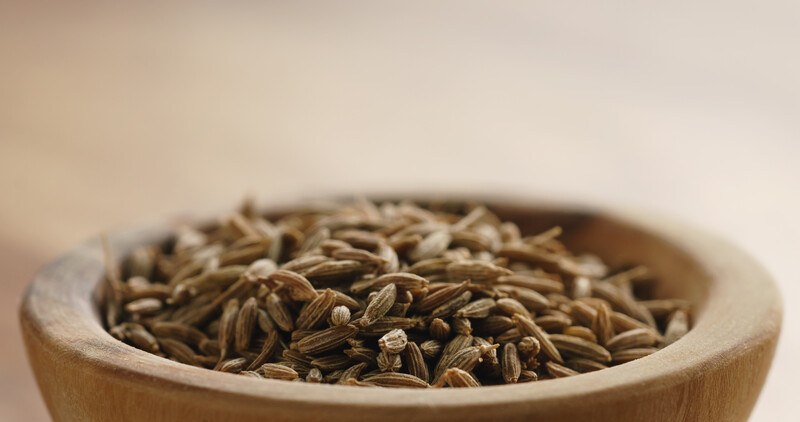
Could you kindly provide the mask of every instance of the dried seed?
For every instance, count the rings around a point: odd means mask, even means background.
[[[366,326],[369,325],[378,319],[384,316],[395,302],[397,295],[397,289],[396,285],[392,283],[387,285],[381,289],[373,300],[369,304],[365,310],[364,314],[361,319],[362,326]]]
[[[274,379],[286,380],[291,381],[296,379],[300,377],[297,372],[293,369],[287,366],[272,363],[268,363],[261,366],[258,371],[261,375],[262,374],[265,378]]]
[[[474,282],[481,283],[495,281],[501,276],[513,274],[510,270],[498,266],[488,262],[476,261],[460,261],[451,263],[447,267],[447,272],[451,280],[456,281],[461,281],[469,279]]]
[[[452,328],[454,333],[462,335],[468,335],[472,334],[472,328],[470,319],[463,317],[454,317],[450,320],[452,320]]]
[[[182,342],[181,341],[169,338],[163,338],[158,340],[161,351],[162,349],[168,356],[181,363],[196,366],[200,366],[191,347]]]
[[[520,383],[537,381],[538,380],[538,376],[536,372],[532,370],[522,369],[524,370],[521,370],[520,376],[517,382]]]
[[[337,382],[338,384],[343,384],[350,379],[357,379],[361,374],[367,366],[367,363],[363,362],[351,366],[343,371]]]
[[[436,340],[428,340],[421,343],[419,347],[424,357],[428,359],[434,359],[440,355],[443,349],[442,343]]]
[[[578,372],[554,362],[547,362],[545,365],[549,374],[556,378],[562,378],[570,376],[579,375],[579,372]]]
[[[508,317],[500,315],[489,315],[491,316],[478,320],[473,324],[475,332],[479,335],[486,336],[496,336],[510,329],[515,327],[514,322]],[[499,310],[500,301],[504,299],[501,299],[496,302]]]
[[[549,339],[552,343],[559,351],[575,356],[595,360],[599,362],[611,362],[611,354],[603,347],[595,343],[587,341],[582,338],[559,334],[550,334]]]
[[[578,326],[572,326],[565,328],[563,334],[574,336],[578,337],[591,342],[598,343],[598,339],[594,332],[590,329],[586,327]]]
[[[254,359],[248,367],[247,370],[254,370],[272,358],[277,350],[279,343],[279,339],[277,331],[273,330],[267,333],[268,334],[262,346],[261,351],[258,356]]]
[[[397,372],[401,368],[402,364],[400,356],[398,354],[388,353],[384,351],[379,353],[376,360],[378,368],[382,372]]]
[[[501,365],[502,369],[502,374],[504,381],[508,384],[516,383],[518,381],[521,371],[521,364],[516,346],[512,343],[506,343],[503,348]]]
[[[234,373],[240,373],[248,361],[244,358],[240,357],[223,361],[214,369],[221,372]]]
[[[614,328],[611,319],[611,309],[605,303],[601,303],[597,309],[596,314],[592,322],[592,326],[591,328],[597,337],[599,343],[603,345],[607,345],[607,343],[614,335]]]
[[[678,309],[670,316],[665,332],[664,339],[665,345],[670,345],[682,337],[688,332],[689,328],[688,314],[684,310]]]
[[[218,339],[221,351],[220,357],[221,361],[228,356],[228,352],[233,344],[235,336],[236,321],[239,313],[239,301],[236,299],[231,299],[226,304],[221,317],[220,318],[220,325]]]
[[[317,296],[302,309],[295,322],[295,329],[302,330],[313,329],[322,324],[331,313],[334,307],[336,299],[335,293],[330,289],[326,289],[324,293]]]
[[[639,328],[623,332],[610,339],[606,344],[607,349],[612,352],[627,349],[653,346],[658,340],[650,329]]]
[[[620,364],[628,362],[645,357],[659,350],[655,348],[635,348],[633,349],[629,349],[621,350],[617,351],[612,354],[612,359],[616,364]]]
[[[408,258],[415,262],[436,257],[446,250],[452,239],[451,235],[444,231],[436,231],[429,234],[408,253]]]
[[[399,354],[404,350],[408,342],[406,333],[400,329],[394,329],[380,338],[378,341],[379,346],[383,352],[391,354]]]
[[[427,313],[460,296],[467,290],[470,284],[469,281],[464,281],[457,284],[449,284],[445,287],[429,294],[415,305],[415,310],[420,313]]]
[[[460,308],[454,315],[455,317],[476,318],[486,318],[496,306],[495,300],[490,298],[483,298],[469,303]]]
[[[247,349],[250,344],[254,328],[256,324],[258,315],[257,300],[253,297],[251,297],[243,304],[236,319],[236,323],[234,332],[235,336],[234,344],[237,351],[242,351]]]
[[[429,371],[427,365],[424,360],[423,353],[416,343],[409,341],[403,353],[409,374],[413,375],[425,381],[429,380]]]
[[[431,336],[435,339],[440,340],[445,340],[449,338],[451,333],[451,328],[450,324],[439,318],[434,318],[429,325],[429,332]]]
[[[537,277],[521,274],[514,274],[510,275],[497,277],[497,284],[504,284],[523,288],[535,291],[543,295],[551,293],[564,293],[564,286],[561,282],[542,277]]]
[[[297,343],[298,350],[305,354],[317,354],[329,351],[335,349],[340,346],[349,338],[353,336],[358,332],[358,328],[351,324],[333,327],[318,332],[304,338]]]
[[[317,368],[312,368],[306,377],[306,382],[313,383],[321,383],[323,379],[323,375],[321,371]]]
[[[162,309],[163,305],[162,301],[158,299],[152,298],[142,298],[130,302],[125,305],[124,308],[126,312],[133,314],[151,315],[158,312]]]
[[[269,279],[282,283],[288,286],[293,299],[299,301],[311,301],[317,297],[317,293],[313,285],[309,282],[307,278],[295,272],[283,269],[272,272],[269,276]]]
[[[521,333],[526,336],[531,336],[535,338],[540,342],[542,350],[551,360],[557,363],[563,363],[563,360],[558,350],[550,340],[550,336],[543,330],[531,319],[521,315],[517,314],[512,317],[520,332]]]
[[[365,377],[363,381],[383,387],[402,388],[428,388],[429,386],[427,382],[409,374],[394,372],[387,372],[378,374],[367,377]]]
[[[331,371],[339,369],[343,369],[349,367],[353,363],[349,356],[342,354],[337,354],[316,358],[311,361],[311,365],[324,371]]]
[[[452,315],[459,309],[467,304],[471,300],[472,296],[472,292],[466,291],[460,295],[441,305],[432,311],[431,310],[430,316],[434,318],[444,318],[448,317]]]
[[[566,364],[567,367],[581,373],[591,372],[602,369],[606,369],[607,366],[594,360],[587,359],[581,358],[575,358],[567,361]]]
[[[173,322],[163,321],[159,321],[152,324],[150,328],[153,334],[161,338],[167,337],[191,344],[196,345],[207,338],[206,334],[195,328],[184,324]]]
[[[541,344],[535,337],[527,336],[520,339],[517,345],[517,349],[519,354],[527,358],[534,357],[541,351]]]
[[[351,314],[350,310],[345,306],[337,306],[332,309],[330,319],[331,325],[336,326],[344,325],[350,322]]]
[[[455,388],[476,387],[480,387],[480,383],[468,372],[457,368],[448,368],[445,372],[442,378],[448,386]]]
[[[270,293],[266,299],[266,309],[271,319],[281,331],[289,332],[294,329],[294,323],[293,318],[288,308],[281,298],[276,293]]]

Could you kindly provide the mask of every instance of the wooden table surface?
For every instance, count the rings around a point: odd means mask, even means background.
[[[637,208],[676,216],[734,240],[763,262],[776,277],[784,293],[785,325],[776,361],[752,421],[790,420],[800,409],[792,389],[799,388],[800,323],[797,254],[800,249],[800,61],[800,6],[793,1],[628,3],[476,2],[246,2],[210,4],[165,3],[118,5],[83,2],[32,5],[0,0],[0,241],[0,266],[7,275],[0,289],[0,405],[0,420],[48,420],[24,357],[15,313],[24,285],[38,267],[75,244],[106,229],[143,223],[188,210],[226,208],[250,192],[262,199],[419,188],[466,192],[495,190]]]

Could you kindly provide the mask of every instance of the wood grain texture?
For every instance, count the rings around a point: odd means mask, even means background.
[[[611,263],[640,262],[649,266],[661,281],[655,295],[681,297],[692,301],[696,309],[695,326],[686,337],[651,356],[610,369],[569,378],[518,385],[465,390],[433,389],[424,391],[371,389],[260,380],[214,372],[169,361],[117,342],[101,328],[91,297],[103,270],[98,242],[86,243],[46,267],[31,283],[20,311],[27,352],[51,415],[58,421],[147,420],[152,421],[197,420],[252,421],[365,420],[402,421],[484,420],[488,417],[509,420],[667,421],[682,420],[717,421],[745,420],[752,409],[770,365],[780,329],[781,310],[778,292],[761,267],[733,246],[698,231],[662,218],[552,205],[530,205],[518,200],[489,200],[500,216],[517,222],[526,231],[556,222],[564,223],[566,242],[575,250],[596,252]],[[111,243],[120,254],[143,242],[162,240],[167,235],[167,226],[116,234]]]

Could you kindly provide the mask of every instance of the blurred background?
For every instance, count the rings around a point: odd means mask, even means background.
[[[0,420],[48,421],[22,349],[16,311],[24,286],[39,266],[99,231],[144,223],[186,211],[229,208],[250,193],[266,205],[270,199],[390,190],[497,191],[651,211],[674,216],[733,240],[763,262],[782,286],[785,308],[784,329],[773,369],[751,420],[760,421],[789,420],[800,411],[794,392],[800,370],[797,262],[800,240],[800,5],[797,1],[547,2],[542,1],[334,2],[58,2],[53,4],[0,0],[0,263],[5,279],[0,287]]]

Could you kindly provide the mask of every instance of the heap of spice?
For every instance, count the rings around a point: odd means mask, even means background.
[[[612,273],[596,255],[571,253],[559,239],[561,227],[523,236],[516,223],[501,220],[485,206],[474,204],[421,206],[410,202],[376,204],[362,199],[349,203],[310,207],[270,221],[257,213],[250,202],[212,225],[179,228],[167,244],[138,247],[118,266],[107,246],[107,274],[101,304],[109,334],[135,347],[184,364],[255,378],[362,386],[428,388],[522,383],[577,375],[642,358],[679,339],[689,330],[689,304],[677,299],[641,300],[634,295],[636,285],[653,281],[642,265]]]

